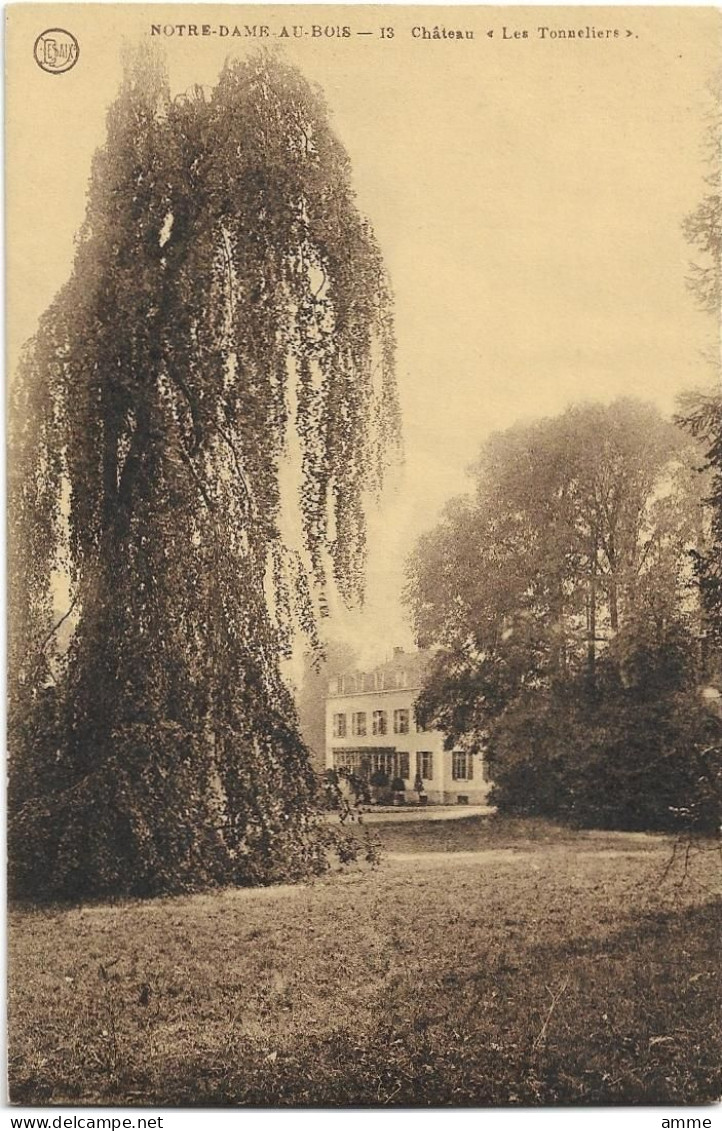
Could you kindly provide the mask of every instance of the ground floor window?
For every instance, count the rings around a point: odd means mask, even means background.
[[[333,752],[333,767],[337,770],[343,770],[356,773],[362,773],[364,769],[364,756],[362,752],[351,750],[335,749]]]
[[[370,754],[369,768],[372,773],[376,773],[383,772],[390,776],[393,772],[393,752],[378,751]]]
[[[468,781],[473,779],[473,756],[465,751],[453,751],[452,756],[452,779],[456,781]]]
[[[417,774],[422,780],[427,781],[433,779],[433,753],[430,751],[418,751],[416,757],[416,770]]]
[[[410,757],[408,752],[392,749],[333,749],[333,769],[351,772],[367,782],[375,775],[383,774],[390,780],[400,777],[407,781],[410,776]]]
[[[383,771],[390,777],[400,777],[408,780],[409,774],[409,756],[408,752],[394,750],[387,752],[374,752],[370,758],[370,771]]]

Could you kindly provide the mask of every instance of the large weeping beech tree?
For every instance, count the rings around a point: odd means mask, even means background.
[[[11,868],[16,890],[50,897],[172,891],[225,882],[260,883],[304,873],[315,861],[309,830],[312,777],[281,667],[294,622],[311,632],[328,582],[351,600],[360,593],[364,566],[363,494],[380,483],[385,457],[398,432],[389,290],[374,235],[355,207],[348,157],[331,130],[323,100],[298,72],[267,55],[227,64],[215,89],[171,99],[163,68],[151,54],[133,56],[107,122],[107,142],[94,159],[86,215],[71,277],[46,312],[22,359],[12,404],[10,494]],[[290,446],[299,467],[302,544],[293,550],[282,537],[282,483]],[[66,585],[71,592],[67,622],[59,626],[56,593]]]

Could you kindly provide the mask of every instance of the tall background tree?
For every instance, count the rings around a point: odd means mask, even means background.
[[[722,72],[718,72],[715,81],[711,84],[712,106],[707,134],[708,192],[695,211],[686,218],[683,225],[684,234],[699,256],[691,265],[688,284],[700,308],[714,317],[718,343],[711,363],[715,375],[712,389],[683,397],[678,420],[704,445],[707,472],[711,480],[709,493],[705,499],[710,532],[707,546],[693,555],[704,618],[704,677],[714,683],[704,691],[712,696],[706,703],[716,716],[717,723],[701,751],[703,780],[711,797],[715,798],[718,817],[722,816],[722,628],[722,373],[719,354],[719,342],[722,331],[722,196],[720,192],[720,174],[722,159]]]
[[[551,814],[589,823],[635,827],[667,827],[684,820],[708,824],[715,819],[708,791],[697,788],[698,770],[689,754],[691,730],[707,725],[698,700],[700,612],[688,553],[704,539],[698,448],[650,405],[625,400],[606,406],[592,404],[571,408],[559,418],[517,427],[489,439],[474,470],[475,494],[452,504],[438,527],[422,539],[410,563],[408,594],[419,644],[438,646],[435,661],[417,706],[421,723],[444,730],[448,745],[484,752],[494,783],[492,798],[505,809]]]
[[[722,391],[712,391],[705,393],[700,392],[682,399],[679,420],[704,446],[707,468],[710,478],[710,490],[706,499],[710,532],[705,550],[692,552],[705,616],[705,639],[708,645],[708,662],[719,680],[722,676]]]
[[[121,91],[107,117],[107,141],[94,160],[85,219],[71,277],[47,310],[25,352],[13,392],[10,437],[10,852],[13,883],[18,890],[51,896],[177,890],[218,882],[265,882],[312,867],[314,850],[307,837],[312,775],[280,664],[289,649],[294,621],[311,634],[328,582],[350,600],[361,592],[364,566],[363,492],[380,485],[386,449],[398,434],[391,304],[384,266],[371,230],[355,206],[348,156],[332,132],[322,97],[297,71],[266,55],[227,64],[215,89],[171,98],[163,67],[143,50],[129,59]],[[284,466],[297,459],[303,546],[292,548],[282,539]],[[59,649],[53,596],[63,578],[70,589],[71,644]]]
[[[313,651],[307,651],[303,658],[303,674],[296,698],[301,733],[310,754],[313,767],[317,774],[323,774],[326,768],[326,702],[331,678],[341,672],[352,670],[357,666],[357,654],[353,646],[345,642],[331,641],[324,646],[322,659]]]
[[[708,465],[712,473],[712,484],[708,500],[711,525],[711,541],[706,553],[696,556],[696,567],[704,605],[707,615],[707,633],[716,656],[711,657],[718,669],[722,668],[722,381],[718,348],[712,361],[716,380],[711,391],[690,395],[682,400],[680,421],[705,444]],[[698,254],[697,259],[691,264],[688,285],[698,305],[714,317],[719,336],[722,332],[722,194],[720,190],[720,171],[722,159],[722,71],[711,88],[712,101],[709,124],[706,136],[708,173],[706,180],[709,190],[695,210],[683,222],[683,232]]]

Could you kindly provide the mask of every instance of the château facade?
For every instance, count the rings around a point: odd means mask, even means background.
[[[431,657],[429,652],[407,652],[397,647],[391,660],[371,670],[339,673],[330,680],[326,708],[326,765],[328,769],[349,771],[366,783],[378,782],[385,776],[391,784],[396,779],[403,781],[406,802],[414,802],[419,798],[415,786],[421,784],[430,804],[485,804],[489,789],[482,756],[459,750],[445,751],[441,731],[423,729],[416,724],[413,705],[421,688],[423,672]]]

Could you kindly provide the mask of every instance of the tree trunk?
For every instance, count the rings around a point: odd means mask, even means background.
[[[596,528],[593,534],[590,573],[588,588],[587,607],[587,674],[589,690],[593,693],[596,685],[596,634],[597,612],[596,606],[597,600],[598,548],[598,538]]]

